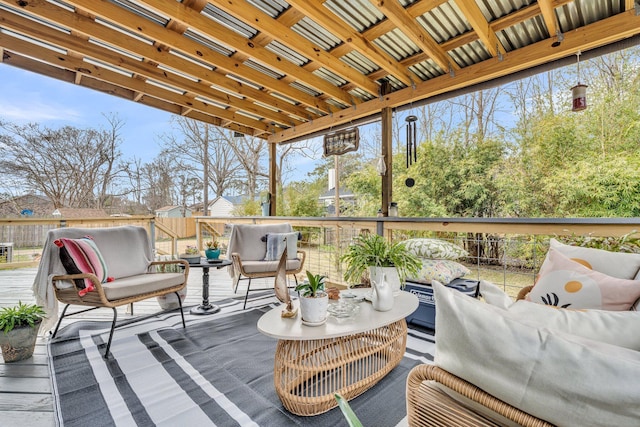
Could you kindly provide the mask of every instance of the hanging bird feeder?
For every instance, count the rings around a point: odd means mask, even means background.
[[[572,94],[572,111],[576,112],[581,111],[587,108],[586,91],[587,85],[580,83],[580,73],[579,58],[581,53],[579,50],[577,54],[577,64],[578,84],[571,88]]]

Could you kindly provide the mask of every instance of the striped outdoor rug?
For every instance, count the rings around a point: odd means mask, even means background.
[[[104,322],[77,322],[64,328],[49,345],[49,358],[57,422],[62,426],[279,426],[327,426],[346,425],[338,408],[314,417],[298,417],[285,410],[275,392],[273,381],[273,368],[276,340],[258,333],[256,324],[261,315],[275,305],[276,301],[270,294],[253,296],[250,309],[242,311],[242,300],[230,299],[218,303],[223,309],[215,315],[197,316],[186,314],[187,329],[182,328],[179,314],[175,312],[158,314],[116,329],[111,349],[112,355],[107,361],[102,356],[107,337],[108,324]],[[349,402],[365,426],[393,426],[406,423],[405,382],[410,369],[418,363],[431,363],[435,346],[433,335],[410,329],[406,354],[400,365],[371,389]]]

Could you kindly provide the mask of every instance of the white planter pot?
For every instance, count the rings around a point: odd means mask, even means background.
[[[160,296],[156,297],[158,302],[160,306],[163,310],[171,310],[176,309],[180,307],[180,305],[174,292],[169,294],[167,294]],[[181,301],[184,303],[187,293],[187,285],[182,290],[178,291]]]
[[[314,298],[300,296],[300,306],[302,319],[307,322],[312,323],[318,323],[324,321],[327,315],[328,301],[328,294],[323,292],[323,296],[318,296]]]
[[[369,269],[370,280],[373,282],[380,283],[383,273],[385,276],[385,281],[391,288],[394,296],[398,295],[401,289],[401,285],[398,273],[396,267],[380,267],[370,266]]]

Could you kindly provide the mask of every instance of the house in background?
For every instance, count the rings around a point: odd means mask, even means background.
[[[334,169],[330,169],[328,175],[328,190],[319,196],[319,200],[325,208],[326,215],[335,215],[335,198],[336,194],[335,171]],[[337,188],[341,213],[347,208],[355,205],[356,201],[354,193],[350,190],[346,188]]]
[[[53,203],[48,198],[44,196],[32,194],[28,194],[20,196],[14,197],[6,200],[0,201],[0,217],[40,217],[49,216],[54,207]]]
[[[233,216],[233,211],[236,206],[242,204],[243,196],[219,196],[214,199],[209,205],[209,215],[216,217],[229,217]]]
[[[156,210],[155,215],[158,217],[167,217],[171,218],[188,217],[192,217],[192,209],[180,206],[166,206]]]

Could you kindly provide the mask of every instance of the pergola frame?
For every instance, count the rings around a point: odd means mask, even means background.
[[[640,35],[640,0],[416,0],[182,0],[0,0],[0,51],[4,63],[263,139],[269,141],[271,214],[276,214],[276,146],[349,124],[382,116],[382,151],[387,165],[392,165],[390,124],[393,110],[523,71]],[[382,177],[382,210],[386,214],[391,195],[392,170]]]

